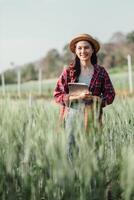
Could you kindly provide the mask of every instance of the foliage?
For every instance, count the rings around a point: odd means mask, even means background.
[[[133,31],[127,34],[127,41],[130,43],[134,43],[134,31]]]
[[[132,108],[134,108],[134,100],[127,98],[129,99],[117,99],[113,105],[106,108],[104,114],[104,126],[102,130],[96,129],[93,130],[86,135],[78,129],[77,135],[78,137],[79,152],[74,152],[73,162],[69,162],[66,152],[66,136],[63,127],[59,126],[58,121],[58,116],[59,108],[52,103],[48,102],[33,102],[31,105],[24,101],[12,101],[8,99],[0,102],[0,180],[0,200],[13,200],[17,199],[34,200],[40,199],[53,200],[72,200],[76,199],[81,200],[90,200],[107,199],[106,195],[111,195],[113,200],[130,200],[134,198],[134,178],[133,174],[134,158],[134,131],[133,133],[134,125],[134,113]]]
[[[73,55],[72,54],[69,50],[69,45],[67,44],[63,47],[62,54],[62,62],[66,65],[68,65],[71,61],[73,59]]]
[[[58,77],[61,73],[64,67],[69,65],[73,58],[74,60],[74,56],[70,51],[67,43],[63,48],[61,54],[58,50],[54,48],[49,50],[46,55],[37,61],[21,66],[22,74],[22,80],[23,82],[31,80],[37,80],[38,78],[38,71],[40,67],[42,70],[42,79]],[[106,43],[101,44],[101,48],[97,55],[98,57],[98,63],[108,69],[113,68],[120,66],[127,65],[127,55],[130,54],[132,58],[132,63],[134,60],[134,31],[131,32],[125,35],[123,33],[119,32],[114,33],[110,40]],[[16,78],[15,73],[17,73],[15,68],[13,71],[9,70],[5,72],[6,76],[6,83],[14,83],[16,82]]]
[[[24,82],[32,80],[37,80],[38,78],[38,73],[36,69],[35,68],[34,64],[30,63],[28,64],[24,67],[21,69],[21,81]]]
[[[5,84],[7,84],[16,83],[17,81],[17,74],[15,69],[10,70],[12,69],[10,69],[5,72],[4,73]],[[2,83],[2,79],[0,79],[0,86]]]
[[[61,71],[63,67],[63,62],[62,64],[61,56],[58,51],[59,50],[54,49],[50,49],[52,50],[49,50],[47,54],[40,62],[41,67],[43,72],[43,78],[50,78],[58,76]]]

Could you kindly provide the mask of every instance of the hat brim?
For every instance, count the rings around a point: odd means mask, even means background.
[[[72,39],[69,45],[69,47],[72,53],[75,53],[76,43],[80,41],[87,41],[93,44],[95,52],[97,53],[99,51],[100,47],[100,45],[98,41],[91,37],[87,36],[77,36],[79,37],[74,37],[76,38]]]

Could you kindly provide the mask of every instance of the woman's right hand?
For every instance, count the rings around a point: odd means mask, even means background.
[[[77,95],[69,96],[69,100],[72,100],[70,101],[75,100],[91,100],[92,99],[92,95],[88,92],[82,92],[81,94]]]

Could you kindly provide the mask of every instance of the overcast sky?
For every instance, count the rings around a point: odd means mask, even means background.
[[[10,62],[14,62],[18,66],[28,62],[37,60],[44,56],[50,48],[55,48],[61,51],[65,44],[69,42],[74,36],[80,33],[88,33],[99,39],[102,42],[107,42],[111,38],[112,34],[118,31],[125,33],[125,34],[134,30],[134,0],[81,0],[83,1],[77,0],[0,0],[0,71],[6,68],[10,67]]]

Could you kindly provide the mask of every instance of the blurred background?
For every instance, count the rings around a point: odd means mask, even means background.
[[[131,0],[126,1],[116,0],[111,1],[107,0],[98,1],[96,0],[92,1],[86,0],[81,1],[45,0],[0,0],[0,71],[1,75],[0,80],[0,89],[1,97],[6,95],[24,97],[30,94],[36,96],[52,97],[53,90],[57,79],[64,67],[68,66],[73,57],[68,48],[69,41],[76,35],[82,33],[86,33],[90,34],[98,40],[101,45],[101,49],[98,54],[98,63],[104,66],[108,71],[118,94],[125,95],[133,92],[134,74],[133,76],[134,48],[134,11],[133,13],[134,2]]]

